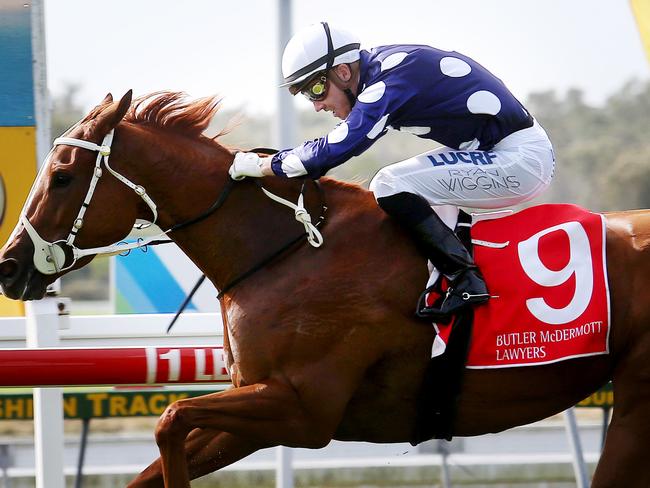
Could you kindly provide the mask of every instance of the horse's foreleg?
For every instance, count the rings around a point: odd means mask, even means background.
[[[204,429],[196,428],[187,437],[184,448],[190,479],[194,479],[222,468],[231,464],[266,446],[241,437],[234,436],[228,433],[210,429]],[[128,488],[164,488],[162,464],[160,457],[129,483]]]
[[[286,383],[276,380],[268,380],[257,384],[199,397],[177,401],[168,407],[159,420],[156,430],[156,440],[160,449],[163,474],[166,488],[189,488],[189,474],[184,447],[184,441],[188,433],[196,428],[220,430],[248,440],[253,443],[268,446],[281,445],[307,447],[323,447],[330,441],[339,422],[347,399],[332,397],[314,402],[312,397],[309,405],[303,402],[296,389]]]

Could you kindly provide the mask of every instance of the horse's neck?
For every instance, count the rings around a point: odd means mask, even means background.
[[[207,208],[227,178],[227,158],[233,159],[227,150],[216,143],[212,144],[208,141],[198,141],[172,133],[162,133],[156,129],[127,124],[118,127],[121,131],[116,134],[116,140],[120,141],[120,149],[124,154],[115,154],[126,161],[123,170],[127,176],[132,174],[134,182],[143,186],[157,205],[159,227],[165,229],[196,216],[201,209]],[[147,220],[151,220],[151,212],[146,204],[141,204],[138,217]]]
[[[251,179],[236,183],[223,206],[206,219],[175,232],[170,236],[188,256],[207,276],[220,289],[242,273],[254,266],[304,232],[304,227],[295,220],[293,210],[269,199]],[[215,143],[201,142],[171,135],[174,139],[160,151],[160,136],[145,130],[137,134],[137,146],[130,151],[139,167],[136,181],[141,181],[159,208],[159,225],[163,230],[196,217],[212,206],[219,197],[229,177],[227,171],[232,158],[227,150]],[[301,182],[267,178],[264,183],[271,191],[295,203],[299,195]],[[310,187],[306,195],[306,205],[315,221],[321,211],[318,193]],[[142,218],[150,218],[147,207],[143,207]]]
[[[304,233],[304,227],[296,221],[293,210],[268,198],[257,185],[255,181],[249,179],[235,184],[223,207],[216,212],[212,218],[208,219],[202,228],[188,229],[188,236],[178,236],[180,245],[195,262],[203,261],[203,269],[219,289],[223,289],[226,285],[243,273],[258,265],[269,256],[283,248],[287,243]],[[264,185],[277,195],[295,203],[299,195],[299,183],[276,181],[271,178],[262,181]],[[205,247],[209,245],[214,253],[205,260]],[[315,208],[310,195],[308,208]],[[192,246],[200,239],[204,240],[204,244]]]
[[[175,235],[174,239],[183,250],[203,271],[220,291],[245,273],[261,264],[305,233],[304,225],[296,221],[294,210],[272,200],[263,193],[254,180],[249,179],[235,184],[223,207],[216,211],[212,217]],[[333,217],[332,211],[344,207],[359,209],[353,202],[368,199],[362,197],[361,191],[343,187],[333,182],[325,182],[322,194],[311,181],[306,183],[304,192],[305,206],[311,217],[312,222],[316,223],[326,210],[325,205],[330,206],[328,218]],[[302,182],[294,180],[283,180],[276,178],[267,178],[261,181],[266,189],[286,200],[296,203],[300,195]],[[298,251],[301,247],[292,247],[289,253]],[[327,233],[328,222],[320,229]],[[309,246],[304,239],[303,250]],[[283,255],[283,259],[292,259],[289,255]]]

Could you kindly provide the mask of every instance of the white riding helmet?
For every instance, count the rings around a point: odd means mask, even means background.
[[[297,84],[306,80],[314,74],[323,70],[328,70],[334,66],[345,63],[351,63],[358,60],[360,43],[357,37],[345,30],[329,27],[325,21],[310,26],[299,31],[292,37],[285,47],[282,59],[282,70],[284,81],[281,87]]]

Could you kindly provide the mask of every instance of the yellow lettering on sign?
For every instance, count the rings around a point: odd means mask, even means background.
[[[112,396],[109,401],[109,416],[127,416],[127,401],[126,397],[122,396]]]
[[[129,410],[129,414],[133,416],[142,415],[148,415],[149,413],[146,403],[142,395],[135,395],[132,400]]]
[[[27,400],[26,405],[26,410],[27,418],[33,418],[33,397],[31,397]]]
[[[25,403],[24,399],[12,399],[8,398],[4,400],[4,418],[11,419],[25,419]]]
[[[589,406],[602,407],[613,406],[614,398],[613,391],[599,391],[594,393],[588,397],[577,404],[577,406],[584,407],[591,407]]]
[[[66,398],[64,397],[63,407],[64,411],[64,415],[72,418],[76,418],[78,414],[78,399],[75,397],[70,397]]]
[[[108,393],[93,393],[91,394],[87,394],[87,399],[92,402],[92,415],[95,417],[101,417],[103,411],[102,406],[102,402],[108,398]]]
[[[605,396],[602,392],[597,392],[593,394],[592,395],[591,397],[592,405],[600,406],[603,405]]]
[[[161,415],[164,411],[168,403],[167,397],[163,394],[153,394],[149,399],[149,411],[153,414]]]
[[[596,392],[591,396],[592,400],[592,404],[598,406],[602,406],[611,405],[613,402],[613,392]]]

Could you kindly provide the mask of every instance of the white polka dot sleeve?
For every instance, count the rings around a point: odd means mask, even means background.
[[[389,81],[380,81],[362,90],[353,109],[346,119],[340,123],[329,133],[325,136],[315,140],[307,142],[293,149],[282,151],[274,156],[272,166],[275,173],[281,176],[291,177],[306,174],[315,179],[323,175],[332,168],[344,163],[352,157],[360,154],[386,133],[391,115],[404,101],[404,96],[398,92],[397,88],[391,89]],[[296,159],[301,163],[305,172],[295,171],[296,165]]]

